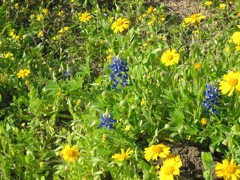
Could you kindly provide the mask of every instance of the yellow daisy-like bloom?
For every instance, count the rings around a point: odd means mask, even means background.
[[[58,33],[61,33],[62,34],[69,30],[69,27],[67,26],[63,28],[58,31]]]
[[[159,144],[157,145],[153,145],[149,147],[144,149],[144,156],[147,161],[153,160],[157,160],[158,157],[162,158],[166,158],[170,153],[170,147],[167,146],[163,144]]]
[[[14,4],[14,6],[17,10],[19,6],[19,3],[15,3],[17,4]]]
[[[38,14],[37,17],[37,21],[41,21],[43,18],[43,14]]]
[[[216,176],[220,178],[223,177],[224,179],[225,180],[239,180],[240,178],[240,166],[236,165],[236,161],[235,163],[234,159],[231,159],[230,164],[229,161],[226,159],[225,159],[221,161],[223,162],[221,163],[217,162],[216,167],[215,165],[215,169],[216,173],[215,171]]]
[[[12,35],[12,39],[17,40],[20,38],[18,35],[14,35],[13,37]]]
[[[62,10],[60,11],[59,11],[57,15],[61,17],[64,13],[64,11]]]
[[[41,167],[45,166],[44,165],[44,162],[40,162],[39,165]]]
[[[13,54],[9,52],[8,51],[5,55],[4,53],[4,58],[8,59],[9,58],[12,60],[14,60]]]
[[[219,3],[219,7],[222,11],[223,10],[226,8],[226,4],[221,3],[220,5]]]
[[[159,174],[161,179],[166,180],[174,180],[174,176],[180,174],[180,169],[178,169],[182,166],[182,162],[179,156],[177,156],[175,157],[166,159],[163,163],[163,164],[159,172],[157,173]]]
[[[150,21],[148,23],[149,26],[153,25],[156,20],[156,17],[155,16],[151,16]]]
[[[206,16],[205,16],[200,13],[196,14],[194,14],[189,17],[184,19],[183,24],[186,25],[194,24],[195,25],[199,25],[200,21],[206,18]]]
[[[240,46],[236,46],[235,51],[236,52],[240,51]]]
[[[197,70],[199,70],[201,68],[201,64],[199,63],[195,63],[194,65],[194,69]]]
[[[212,1],[207,1],[203,4],[206,6],[211,6],[212,5]]]
[[[120,33],[129,28],[130,21],[126,18],[118,18],[117,21],[115,21],[112,25],[111,29],[112,29],[114,33],[119,33],[120,31]]]
[[[30,70],[26,69],[21,69],[17,74],[18,79],[19,78],[22,78],[26,77],[30,74]]]
[[[37,36],[38,38],[42,38],[44,34],[44,32],[43,31],[39,31]]]
[[[71,147],[69,146],[71,145],[66,145],[63,149],[63,150],[58,153],[63,157],[63,159],[70,163],[78,159],[79,155],[79,151],[76,145],[75,145]]]
[[[90,13],[88,12],[84,12],[86,13],[78,14],[79,16],[79,20],[82,22],[88,22],[92,17]]]
[[[13,29],[11,29],[9,33],[10,38],[11,37],[15,35],[15,30]]]
[[[220,89],[222,94],[227,94],[228,92],[228,96],[230,96],[234,93],[233,92],[235,88],[239,93],[240,91],[240,72],[229,72],[229,73],[224,75],[222,81],[221,80],[219,84],[220,86],[219,90]]]
[[[42,11],[41,12],[44,14],[48,14],[49,13],[48,9],[44,8],[40,10]]]
[[[153,7],[151,6],[149,6],[146,12],[147,14],[151,14],[153,10]]]
[[[207,119],[205,118],[201,118],[200,122],[201,122],[202,125],[206,125],[207,123]]]
[[[112,160],[113,158],[116,162],[120,162],[125,160],[128,159],[133,152],[133,149],[132,151],[129,147],[125,153],[125,151],[122,147],[121,149],[121,154],[116,154],[112,156]]]
[[[232,42],[238,45],[240,45],[240,31],[236,31],[238,32],[234,32],[231,38]]]
[[[176,50],[174,49],[172,50],[168,50],[164,52],[161,58],[161,62],[166,66],[171,66],[177,64],[178,64],[180,58],[180,54],[176,52]]]
[[[127,125],[124,130],[127,132],[130,130],[131,126],[129,125]]]

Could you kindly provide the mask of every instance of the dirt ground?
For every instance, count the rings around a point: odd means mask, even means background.
[[[191,15],[195,13],[201,13],[205,14],[206,10],[205,7],[201,6],[200,1],[201,0],[146,0],[145,2],[146,4],[156,6],[162,3],[164,3],[165,6],[168,13],[178,15],[181,17],[186,17]]]
[[[162,143],[170,147],[171,147],[171,153],[175,155],[179,155],[182,161],[182,166],[180,169],[180,178],[179,176],[178,180],[204,180],[203,174],[204,168],[201,157],[201,152],[206,152],[210,151],[207,149],[203,149],[198,146],[186,144],[178,143],[168,143],[164,142]],[[157,165],[161,166],[162,165],[162,161],[160,159],[152,163],[155,167]],[[213,156],[214,161],[221,161],[216,159],[218,159],[218,158],[213,155]],[[212,174],[215,180],[219,180],[220,179],[216,177],[215,174]]]

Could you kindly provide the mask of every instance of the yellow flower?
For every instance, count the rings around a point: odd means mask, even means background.
[[[81,103],[81,100],[79,98],[76,103],[78,107]]]
[[[219,84],[220,86],[219,90],[220,89],[222,94],[227,94],[228,92],[228,96],[231,96],[232,95],[235,88],[239,93],[240,89],[240,72],[231,72],[233,71],[229,72],[229,73],[224,75],[222,80],[221,80]]]
[[[159,19],[162,21],[164,21],[166,19],[167,15],[165,14],[161,14],[163,15],[160,15]]]
[[[18,78],[22,78],[26,77],[30,74],[30,70],[26,69],[21,69],[17,74]]]
[[[57,40],[60,39],[60,35],[56,35],[52,37],[53,40]]]
[[[71,147],[69,146],[71,145],[66,145],[63,149],[63,150],[58,153],[63,157],[63,159],[70,163],[78,159],[79,155],[79,151],[76,145],[75,145]]]
[[[81,14],[77,14],[79,15],[79,20],[82,22],[88,22],[92,17],[90,13],[86,12],[85,12]]]
[[[42,11],[41,12],[45,14],[48,14],[49,10],[48,12],[48,9],[44,8],[40,10]]]
[[[153,10],[153,7],[151,6],[149,6],[146,12],[147,14],[151,14]]]
[[[20,38],[18,35],[14,35],[13,34],[12,39],[17,40]]]
[[[142,106],[146,105],[146,99],[142,98],[140,105],[141,103],[141,107]]]
[[[195,25],[199,25],[200,21],[206,18],[206,16],[205,16],[200,13],[196,14],[194,14],[189,17],[184,19],[183,24],[186,25],[194,24]]]
[[[113,49],[110,48],[106,50],[106,54],[112,54],[113,53]]]
[[[220,5],[219,3],[219,7],[222,11],[223,10],[226,8],[226,4],[221,3]]]
[[[194,69],[197,70],[199,70],[201,68],[201,64],[199,63],[195,63],[194,65]]]
[[[11,29],[9,33],[10,38],[11,37],[15,35],[15,30],[13,29]]]
[[[129,147],[125,153],[125,151],[122,147],[121,149],[121,154],[116,154],[112,156],[112,160],[113,158],[116,162],[120,162],[125,160],[128,159],[133,152],[133,149],[132,151]]]
[[[69,27],[67,26],[63,28],[58,31],[58,33],[64,33],[69,30]]]
[[[41,167],[45,166],[44,165],[44,162],[40,162],[39,165]]]
[[[163,163],[163,164],[159,172],[157,173],[159,174],[161,179],[166,180],[174,180],[174,175],[179,175],[180,173],[180,167],[182,166],[182,162],[179,156],[177,156],[175,157],[166,159]]]
[[[43,31],[39,31],[37,36],[39,37],[37,38],[42,38],[44,34]]]
[[[166,37],[161,34],[160,35],[159,33],[158,38],[164,41],[168,40],[167,39]]]
[[[231,52],[231,49],[228,47],[227,46],[225,50],[228,52]]]
[[[111,19],[110,17],[108,21],[112,23],[114,19],[114,17],[111,17]]]
[[[129,125],[128,124],[125,128],[125,131],[128,132],[130,130],[131,126]]]
[[[41,14],[37,15],[37,19],[36,17],[37,21],[41,21],[43,18],[43,14]]]
[[[203,4],[206,6],[211,6],[212,5],[212,1],[207,1]]]
[[[57,15],[60,16],[61,16],[65,13],[64,12],[62,9],[61,11],[59,11]]]
[[[200,32],[198,30],[194,30],[193,29],[192,34],[198,34]]]
[[[238,45],[238,47],[237,45],[235,50],[236,52],[240,51],[240,45]]]
[[[156,17],[155,16],[151,16],[151,18],[149,22],[148,23],[149,26],[153,25],[156,20]]]
[[[236,161],[235,163],[234,159],[231,159],[230,164],[229,161],[226,159],[222,160],[222,163],[217,162],[216,167],[215,165],[216,176],[220,178],[223,177],[224,179],[225,180],[239,180],[240,178],[240,166],[236,165]]]
[[[22,125],[20,126],[25,127],[26,123],[25,124],[24,122],[20,124]]]
[[[240,17],[240,10],[237,14],[238,17]]]
[[[236,31],[238,32],[234,32],[231,38],[233,43],[238,44],[236,45],[240,45],[240,31]]]
[[[180,58],[180,54],[176,52],[176,50],[174,49],[172,50],[168,50],[164,52],[161,58],[161,62],[166,66],[171,66],[177,64],[178,64]]]
[[[102,140],[104,143],[107,139],[107,136],[108,135],[104,134],[102,136]]]
[[[6,58],[8,58],[12,60],[14,60],[13,54],[9,52],[5,54],[4,53],[4,58],[8,59]]]
[[[190,140],[191,138],[190,134],[189,136],[188,134],[186,137],[187,140]]]
[[[19,6],[19,3],[15,3],[17,4],[14,4],[14,6],[17,10]]]
[[[130,21],[126,18],[118,18],[117,21],[116,21],[113,23],[111,28],[115,34],[116,33],[123,32],[125,30],[129,28]]]
[[[200,121],[202,125],[206,125],[207,123],[207,119],[205,118],[201,118],[201,121]]]
[[[149,147],[144,149],[144,156],[147,161],[153,160],[157,160],[158,157],[162,158],[166,158],[168,154],[169,156],[170,152],[170,147],[165,146],[167,145],[161,144],[157,144],[159,145],[153,145]]]

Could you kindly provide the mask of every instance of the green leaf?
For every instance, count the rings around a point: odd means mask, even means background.
[[[58,94],[56,93],[61,91],[61,87],[55,82],[49,80],[49,81],[46,82],[46,85],[45,90],[47,91],[48,95],[49,96],[54,95]]]
[[[162,48],[158,48],[154,49],[151,53],[152,54],[158,54],[159,51],[162,51]]]
[[[67,82],[67,88],[69,92],[70,93],[77,90],[82,88],[83,78],[81,77],[77,77],[76,79],[72,79]]]
[[[212,156],[210,152],[201,152],[201,156],[203,164],[205,169],[208,170],[212,169],[215,165],[214,160],[213,162]]]
[[[56,154],[55,152],[47,152],[43,157],[42,159],[44,160],[48,160],[53,157],[57,155]]]

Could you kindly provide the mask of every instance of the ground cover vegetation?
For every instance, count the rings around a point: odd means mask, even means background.
[[[75,180],[110,179],[159,179],[163,180],[184,179],[215,179],[236,180],[240,179],[240,28],[240,2],[215,0],[211,1],[198,1],[198,6],[205,11],[194,12],[187,15],[175,12],[167,5],[169,1],[151,1],[137,0],[127,1],[65,0],[53,1],[31,0],[20,1],[14,0],[2,0],[0,8],[0,137],[0,179],[42,179],[71,179]]]

